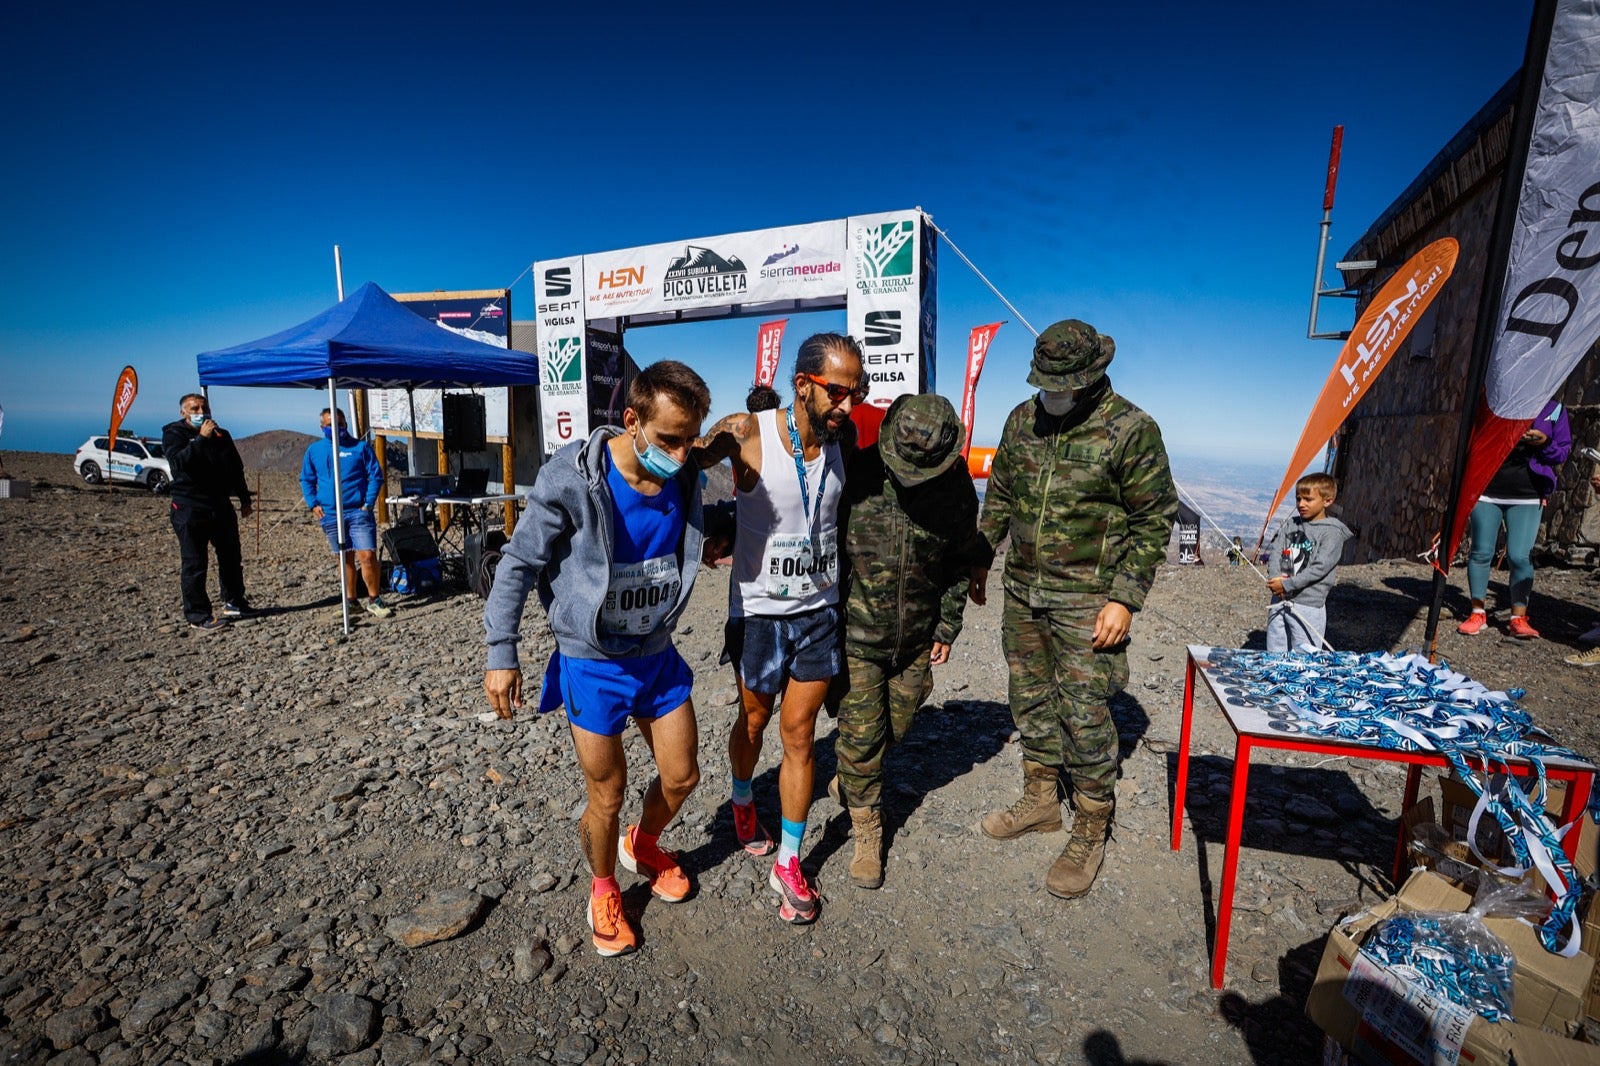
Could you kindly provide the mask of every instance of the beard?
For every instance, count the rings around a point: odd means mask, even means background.
[[[825,443],[836,443],[843,439],[848,430],[849,421],[847,417],[841,420],[837,424],[830,420],[830,415],[836,412],[836,408],[826,407],[818,408],[809,397],[806,402],[806,408],[808,419],[819,440]]]

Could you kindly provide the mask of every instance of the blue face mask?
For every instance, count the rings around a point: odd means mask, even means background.
[[[332,439],[333,433],[333,427],[329,426],[322,426],[322,434],[325,439]]]
[[[202,426],[207,419],[207,415],[202,412],[188,416],[188,421],[193,427],[198,428]]]
[[[679,471],[684,463],[645,439],[646,449],[641,453],[635,444],[634,448],[636,456],[644,469],[653,476],[665,480],[672,479]],[[640,438],[645,436],[640,427]]]

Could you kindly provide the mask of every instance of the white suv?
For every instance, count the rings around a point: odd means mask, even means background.
[[[158,494],[167,490],[171,480],[170,468],[159,442],[142,438],[119,435],[113,450],[107,454],[108,437],[103,436],[93,437],[80,446],[74,458],[74,468],[86,483],[97,486],[107,480],[142,484]]]

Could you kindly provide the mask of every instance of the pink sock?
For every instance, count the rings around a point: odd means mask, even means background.
[[[614,875],[603,878],[595,877],[592,881],[592,898],[600,898],[608,894],[616,893],[620,894],[620,887]]]
[[[635,857],[649,859],[656,857],[659,853],[658,839],[659,835],[648,834],[636,826],[632,835],[632,849]]]

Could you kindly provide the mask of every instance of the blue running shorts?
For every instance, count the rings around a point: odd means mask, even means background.
[[[581,659],[554,653],[547,668],[539,708],[542,713],[564,704],[571,724],[586,731],[604,736],[618,736],[625,730],[629,717],[654,721],[689,701],[693,685],[693,673],[674,646],[669,645],[665,650],[648,656],[611,659]],[[554,697],[559,692],[559,705]]]
[[[781,691],[787,678],[802,682],[830,680],[842,670],[842,658],[838,607],[829,605],[802,614],[787,616],[749,616],[730,620],[725,627],[725,661],[731,661],[746,688],[757,693],[775,695]]]

